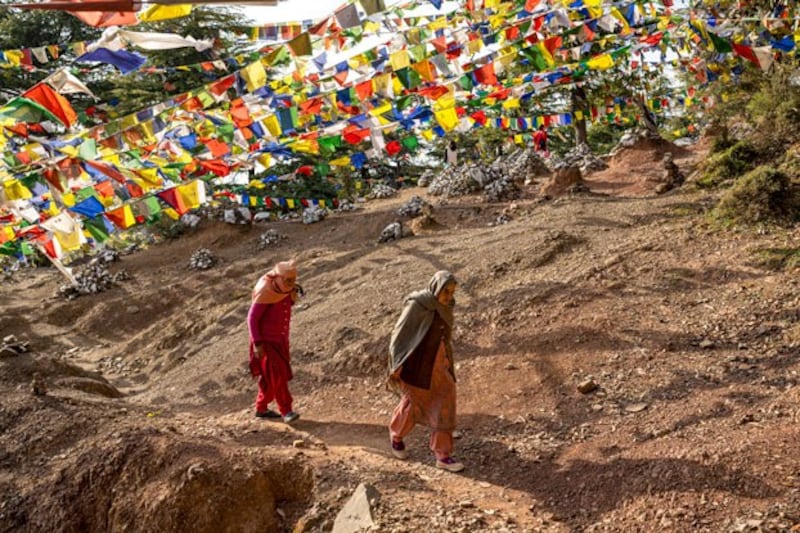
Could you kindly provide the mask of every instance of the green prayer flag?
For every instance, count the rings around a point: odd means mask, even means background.
[[[295,56],[301,57],[302,56],[308,56],[312,54],[312,46],[309,33],[304,32],[288,42],[288,44]]]
[[[402,139],[401,144],[408,150],[412,152],[415,151],[419,144],[418,140],[416,136],[411,135]]]
[[[78,201],[82,201],[90,197],[97,197],[96,191],[94,187],[88,186],[90,187],[85,187],[79,190],[75,194],[75,196]]]
[[[732,46],[728,40],[720,37],[714,33],[708,30],[708,34],[717,53],[728,53],[732,52]]]
[[[420,62],[427,58],[426,44],[420,44],[410,47],[408,50],[410,57],[416,62]]]
[[[322,177],[327,176],[330,172],[330,166],[326,163],[325,162],[321,162],[315,166],[315,170],[317,174],[317,175]]]
[[[368,16],[386,10],[384,0],[360,0],[361,5]]]
[[[395,73],[400,80],[403,85],[406,89],[413,89],[417,87],[421,84],[421,78],[419,74],[415,71],[409,67],[405,67],[395,72]]]
[[[96,143],[94,139],[88,138],[81,143],[78,153],[78,158],[85,160],[92,160],[96,159],[97,155]]]
[[[405,95],[395,100],[395,104],[398,110],[401,111],[410,106],[412,102],[412,95]]]
[[[218,138],[224,142],[229,144],[233,142],[234,136],[234,132],[235,128],[232,123],[227,123],[221,125],[217,127]]]
[[[342,139],[339,135],[335,136],[322,137],[318,139],[318,143],[323,154],[331,154],[335,152],[337,148],[341,147],[342,143]]]
[[[98,217],[83,219],[83,225],[84,227],[96,241],[101,243],[106,241],[109,237],[109,235],[107,231],[101,215],[97,216]]]
[[[0,245],[0,254],[10,256],[14,256],[20,252],[20,240],[14,240]]]
[[[462,75],[459,81],[461,88],[465,91],[471,91],[474,85],[470,76],[466,75]]]

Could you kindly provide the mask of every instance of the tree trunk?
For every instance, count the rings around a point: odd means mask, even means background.
[[[571,92],[571,104],[573,117],[576,117],[574,124],[576,146],[587,143],[587,134],[586,115],[588,111],[588,102],[583,87],[574,87]],[[580,119],[577,118],[577,111],[581,111],[582,115]]]
[[[651,136],[660,137],[660,133],[654,117],[645,104],[643,97],[636,95],[632,98],[640,110],[642,115],[642,121],[646,129]]]

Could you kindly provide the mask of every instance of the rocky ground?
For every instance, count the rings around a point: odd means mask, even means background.
[[[633,148],[615,155],[607,169],[584,176],[584,186],[549,200],[537,194],[545,177],[521,186],[517,200],[489,204],[480,193],[455,198],[429,195],[424,188],[401,189],[399,196],[369,201],[360,210],[333,214],[316,224],[282,221],[250,226],[204,221],[184,236],[121,258],[105,266],[118,281],[105,291],[67,299],[57,291],[65,280],[52,269],[18,271],[0,286],[0,337],[8,337],[0,353],[0,531],[329,531],[358,484],[370,484],[373,531],[800,531],[800,280],[797,272],[778,269],[764,260],[771,252],[800,247],[799,230],[719,232],[704,221],[715,196],[687,186],[660,196],[652,194],[662,155],[656,148]],[[421,288],[436,270],[449,269],[460,279],[455,336],[459,402],[457,457],[468,466],[460,475],[435,470],[423,427],[408,440],[411,458],[402,463],[389,455],[386,423],[397,399],[382,386],[388,339],[406,293]],[[291,384],[302,419],[290,426],[253,417],[255,386],[247,372],[246,314],[251,286],[275,261],[297,256],[306,295],[295,309],[292,336],[295,379]],[[396,212],[416,194],[432,205],[422,225]],[[676,163],[688,174],[705,152],[702,145],[676,155]],[[382,229],[397,219],[411,236],[379,244]],[[261,238],[271,228],[282,238]]]

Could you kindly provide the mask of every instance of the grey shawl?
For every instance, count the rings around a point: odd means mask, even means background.
[[[437,299],[439,292],[450,283],[456,283],[456,278],[448,271],[439,271],[434,275],[429,284],[428,289],[414,292],[406,296],[404,308],[393,330],[390,343],[389,371],[390,375],[400,368],[425,336],[434,318],[434,313],[438,313],[442,320],[452,329],[454,319],[453,314],[454,300],[450,306],[442,305]],[[451,346],[448,341],[445,345],[452,362]]]

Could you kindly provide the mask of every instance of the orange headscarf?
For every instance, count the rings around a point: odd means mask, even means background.
[[[297,273],[295,260],[290,260],[277,263],[272,269],[259,279],[252,293],[252,303],[269,304],[277,303],[289,295],[295,301],[297,292],[291,289],[287,289],[283,281],[287,277],[291,277],[290,274],[296,277]]]

